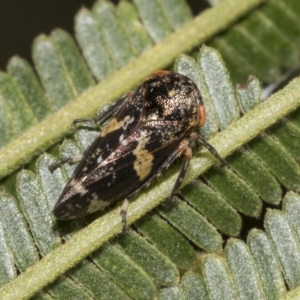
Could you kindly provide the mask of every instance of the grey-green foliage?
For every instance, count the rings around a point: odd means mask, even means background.
[[[37,294],[41,298],[74,299],[74,297],[86,299],[132,298],[189,299],[207,298],[212,299],[257,298],[277,299],[285,293],[284,279],[291,290],[299,285],[299,241],[297,215],[300,200],[297,192],[300,188],[299,150],[294,141],[300,138],[299,123],[299,111],[284,120],[284,127],[276,125],[228,158],[231,167],[224,167],[223,171],[211,171],[185,187],[176,207],[170,211],[160,209],[140,219],[127,237],[114,239],[94,253],[90,260],[85,260],[50,286],[46,294]],[[107,1],[98,1],[92,10],[82,9],[77,15],[75,21],[76,38],[83,53],[83,58],[72,38],[62,30],[55,30],[49,37],[41,36],[35,40],[33,55],[42,88],[27,62],[19,58],[13,58],[8,65],[8,74],[0,74],[0,102],[3,127],[1,140],[3,145],[31,126],[65,105],[73,99],[126,64],[180,27],[192,17],[184,1],[138,1],[132,3],[123,1],[116,7]],[[37,160],[35,172],[23,170],[18,174],[16,182],[18,199],[4,192],[0,194],[1,283],[5,284],[10,279],[16,277],[17,269],[22,272],[37,260],[61,244],[61,239],[68,239],[83,226],[80,221],[58,222],[53,219],[51,210],[74,166],[65,166],[51,174],[47,167],[55,158],[45,153]],[[235,81],[245,80],[245,74],[253,73],[263,80],[273,80],[278,73],[280,65],[289,66],[297,60],[299,42],[297,22],[287,34],[283,35],[284,24],[276,19],[278,7],[283,9],[287,22],[294,18],[300,8],[291,1],[272,1],[228,32],[212,41],[211,45],[219,47]],[[177,58],[174,70],[192,78],[201,90],[207,113],[207,122],[199,132],[208,139],[225,128],[261,101],[259,81],[253,76],[245,86],[234,87],[230,78],[229,73],[219,52],[208,47],[202,47],[196,59],[183,55]],[[209,254],[202,259],[197,258],[194,246],[200,247],[208,252],[222,250],[222,233],[234,236],[239,234],[242,224],[241,212],[246,215],[256,217],[260,215],[263,201],[276,205],[282,197],[282,186],[290,191],[284,199],[284,211],[271,210],[265,218],[266,232],[254,230],[250,232],[247,243],[234,239],[228,241],[223,255]],[[81,153],[95,137],[96,131],[92,129],[81,129],[72,140],[65,140],[60,149],[60,155],[69,155]],[[18,102],[17,106],[12,102],[6,103],[10,98]],[[271,36],[278,36],[276,43]],[[179,273],[184,274],[180,281]],[[255,56],[251,50],[256,49]]]

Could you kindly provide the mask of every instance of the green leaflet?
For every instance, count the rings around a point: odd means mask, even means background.
[[[95,84],[89,69],[97,80],[103,79],[114,72],[115,68],[120,67],[133,59],[136,54],[150,48],[152,44],[150,31],[145,29],[141,23],[137,22],[136,12],[131,4],[124,2],[116,8],[105,1],[99,1],[91,12],[84,9],[77,15],[77,36],[80,46],[83,51],[88,67],[81,58],[75,44],[67,34],[59,30],[55,31],[50,37],[41,37],[37,39],[35,47],[46,47],[45,57],[39,58],[36,64],[39,75],[47,92],[47,97],[41,91],[41,86],[35,84],[35,77],[30,75],[31,70],[24,67],[24,78],[29,76],[35,87],[33,99],[40,97],[45,99],[40,107],[34,101],[25,105],[25,113],[30,106],[36,119],[41,120],[43,116],[49,114],[69,101],[78,96],[85,90],[90,88],[82,99],[104,97],[108,94],[98,95],[92,87]],[[196,245],[202,245],[189,235],[191,230],[180,227],[180,222],[176,221],[176,210],[174,218],[168,220],[175,227],[170,227],[165,219],[155,214],[155,218],[176,232],[178,237],[168,243],[163,244],[164,235],[159,236],[155,225],[152,229],[158,241],[151,240],[151,234],[137,224],[136,229],[155,245],[156,252],[152,254],[156,263],[160,260],[163,271],[173,274],[170,282],[178,286],[168,287],[168,283],[160,283],[166,286],[157,292],[159,298],[163,299],[168,297],[179,298],[185,296],[193,300],[193,296],[202,295],[217,297],[225,292],[231,297],[240,296],[247,296],[247,286],[242,282],[238,282],[237,278],[251,278],[253,285],[252,289],[261,294],[265,293],[268,299],[272,299],[282,296],[285,292],[282,276],[280,272],[281,267],[290,288],[296,287],[298,282],[297,275],[293,275],[293,265],[297,267],[298,257],[290,255],[275,245],[281,245],[281,231],[274,232],[280,219],[276,218],[277,212],[273,211],[275,221],[267,229],[264,239],[259,236],[263,243],[263,247],[249,239],[248,244],[243,244],[238,240],[231,240],[226,249],[234,252],[235,260],[229,261],[229,254],[223,258],[208,255],[207,259],[201,260],[196,258],[193,248],[187,240],[191,239]],[[66,179],[70,174],[72,167],[66,166],[51,176],[48,172],[47,165],[54,159],[48,155],[42,155],[38,161],[37,166],[37,174],[26,171],[20,172],[18,183],[22,183],[23,193],[20,197],[27,198],[27,203],[33,205],[37,212],[30,208],[30,216],[23,210],[19,213],[16,204],[11,211],[17,211],[16,220],[21,229],[27,232],[25,245],[32,248],[29,260],[21,266],[23,252],[18,258],[15,253],[23,248],[22,244],[17,245],[18,237],[17,233],[14,242],[12,238],[7,238],[9,214],[0,215],[0,220],[5,225],[2,245],[8,249],[4,251],[7,256],[7,264],[10,275],[6,278],[14,277],[14,262],[22,271],[37,258],[32,238],[34,238],[39,248],[39,253],[46,253],[53,247],[60,244],[60,238],[69,239],[81,225],[77,221],[67,224],[52,223],[51,209]],[[226,67],[217,51],[207,48],[202,48],[196,63],[191,57],[179,57],[175,69],[183,73],[187,72],[197,83],[203,92],[204,101],[208,108],[209,122],[202,130],[204,136],[211,137],[221,128],[225,127],[239,117],[239,105],[244,112],[248,110],[246,98],[260,102],[257,84],[252,87],[253,80],[245,87],[241,87],[235,90],[228,76]],[[298,182],[297,147],[292,145],[298,132],[297,116],[293,120],[290,116],[285,120],[286,128],[282,133],[275,125],[267,134],[267,138],[271,139],[272,145],[279,145],[279,148],[270,148],[280,154],[283,148],[285,154],[283,164],[288,156],[288,169],[281,168],[277,170],[255,151],[243,153],[247,150],[242,148],[240,162],[238,154],[228,159],[234,168],[233,173],[238,175],[240,182],[240,187],[246,185],[254,199],[262,199],[271,203],[278,203],[281,197],[281,188],[277,181],[278,178],[286,186],[296,191],[298,190]],[[19,290],[29,295],[42,284],[39,274],[39,268],[48,272],[47,282],[78,261],[98,245],[120,230],[120,222],[118,209],[104,216],[98,223],[94,224],[80,235],[72,238],[68,248],[62,248],[50,253],[50,257],[43,261],[44,265],[38,262],[35,270],[28,272],[37,272],[29,280],[36,280],[34,286],[27,290],[17,283]],[[229,134],[224,133],[213,139],[221,153],[225,155],[272,123],[297,105],[290,100],[299,96],[296,80],[285,90],[276,96],[278,101],[273,106],[261,105],[259,109],[245,117],[246,121],[231,126]],[[273,53],[263,47],[261,41],[266,40],[266,35],[250,37],[245,30],[252,31],[254,25],[249,21],[249,27],[245,29],[235,29],[234,33],[245,40],[243,47],[247,44],[249,48],[260,42],[259,49],[264,57],[263,64],[258,64],[258,71],[252,72],[254,56],[250,53],[241,60],[241,54],[227,47],[221,49],[222,56],[229,66],[235,58],[235,62],[246,67],[242,73],[244,77],[232,75],[235,81],[243,82],[249,73],[253,73],[264,79],[271,80],[277,73],[279,61],[273,58],[278,55],[282,58],[287,57],[285,67],[295,62],[295,45],[297,41],[293,35],[287,34],[284,38],[280,34],[279,45],[289,45],[287,54]],[[101,289],[97,284],[86,280],[84,276],[88,274],[93,277],[102,276],[103,271],[85,260],[77,267],[77,271],[68,273],[68,280],[64,277],[54,283],[49,289],[50,293],[57,298],[66,299],[66,295],[72,298],[71,292],[83,298],[89,299],[92,294],[95,298],[107,287],[107,296],[113,289],[119,297],[124,298],[127,283],[120,284],[112,273],[105,277],[106,282]],[[207,187],[208,191],[213,190],[208,194],[216,203],[221,198],[226,204],[221,217],[216,213],[203,210],[197,195],[201,193],[201,183],[198,187],[197,181],[190,186],[195,185],[200,191],[191,197],[187,192],[189,186],[183,191],[182,196],[188,203],[187,207],[191,210],[193,218],[200,216],[213,227],[212,234],[218,238],[209,240],[210,247],[217,240],[217,246],[210,249],[219,249],[220,242],[216,228],[221,232],[234,235],[238,234],[241,225],[238,210],[244,211],[238,207],[235,209],[224,201],[224,192],[212,189],[213,185]],[[130,223],[134,220],[161,201],[172,186],[177,171],[173,168],[163,177],[167,181],[145,193],[130,206]],[[164,20],[164,25],[156,26],[159,22],[153,24],[153,32],[161,27],[170,28],[161,33],[155,33],[157,37],[165,37],[173,28],[177,28],[189,18],[188,11],[183,9],[184,15],[174,18],[168,14],[168,9],[162,6],[158,9],[161,13],[160,20]],[[76,135],[76,142],[67,140],[62,147],[62,154],[82,152],[93,138],[94,132],[88,133],[86,129],[82,129]],[[132,252],[130,260],[125,254],[126,262],[136,259],[133,263],[136,274],[143,274],[142,280],[157,282],[159,280],[156,274],[150,272],[151,266],[155,267],[155,262],[149,265],[138,259],[138,253]],[[186,183],[200,174],[202,166],[212,164],[209,154],[203,150],[195,155]],[[155,61],[151,67],[157,68],[157,61],[162,61],[162,65],[170,61],[180,53],[183,49],[177,48],[178,54],[174,56],[172,51],[164,53],[160,52],[149,56],[148,65]],[[141,72],[138,68],[133,82],[126,72],[124,77],[119,77],[119,82],[132,82],[122,89],[126,91],[143,79],[150,70]],[[104,13],[106,18],[104,23],[118,26],[113,28],[119,35],[110,39],[109,28],[103,28],[99,31],[97,18]],[[68,130],[70,120],[76,116],[66,110],[64,116],[68,118],[58,125],[62,137]],[[193,271],[186,273],[179,284],[176,278],[177,268],[181,270],[190,270],[193,265],[195,271],[204,270],[202,275]],[[129,16],[121,13],[126,10],[132,12],[129,19],[132,23],[130,30],[119,24]],[[11,133],[16,128],[23,128],[17,123],[8,123],[6,135],[9,139],[13,137]],[[118,38],[128,39],[127,50],[118,52]],[[269,266],[273,266],[272,271],[273,278],[279,282],[278,286],[272,286],[272,280],[268,281],[264,276],[270,270]],[[252,18],[267,24],[265,15],[270,16],[270,12],[265,7],[263,13]],[[284,12],[290,19],[292,3],[277,1],[279,6],[286,5]],[[129,284],[130,295],[138,298],[143,296],[143,289],[135,290]],[[293,231],[297,232],[297,224],[292,224],[290,240],[297,245],[297,239],[294,235]],[[53,131],[52,127],[46,128],[50,121],[56,123],[56,119],[52,117],[39,128],[43,130]],[[249,266],[239,273],[244,265],[236,260],[240,257],[249,261]],[[45,147],[34,145],[27,154],[33,152],[38,153]],[[51,73],[57,75],[48,77],[46,64],[53,61]],[[89,30],[80,32],[85,26],[89,25],[95,22],[92,35]],[[278,33],[283,27],[278,18],[278,27],[270,26],[267,30],[274,29]],[[263,175],[266,185],[262,186],[254,179]],[[265,259],[255,255],[262,249],[267,249]],[[26,84],[17,86],[23,95],[27,93]],[[252,176],[245,171],[251,166],[258,172]],[[263,119],[258,130],[255,126],[255,117]],[[47,220],[49,225],[47,229],[39,228],[43,220]],[[149,288],[149,294],[155,295],[154,285],[150,284],[145,289]],[[1,200],[9,197],[11,204],[15,201],[12,197],[6,194],[1,194]],[[60,260],[51,268],[51,258],[56,256]],[[47,140],[48,146],[54,143],[55,138],[48,135]],[[118,85],[118,91],[110,95],[111,100],[122,92]],[[116,83],[104,86],[107,94]],[[278,248],[275,254],[271,252],[270,242]],[[279,258],[281,265],[280,269],[274,262],[274,256]],[[29,231],[24,220],[24,213],[33,236],[28,235]],[[259,214],[261,204],[257,204],[253,214]],[[114,245],[114,250],[124,255],[124,250],[120,250],[118,245]],[[99,104],[93,105],[88,114],[93,114]],[[172,256],[167,250],[178,249],[178,253]],[[22,74],[11,69],[10,76],[16,76]],[[294,45],[285,42],[292,37],[296,40]],[[77,108],[80,113],[89,105],[87,101],[83,107]],[[92,51],[101,45],[104,47],[103,53],[99,47],[99,53]],[[32,192],[35,192],[37,204],[32,201]],[[116,23],[108,23],[118,17],[122,18]],[[269,47],[277,49],[270,38]],[[267,115],[273,113],[277,116],[270,120]],[[86,290],[80,288],[75,282],[85,285]],[[241,165],[245,160],[246,155],[248,160],[248,166]],[[286,107],[280,106],[280,100],[284,99]],[[273,1],[270,5],[272,9],[276,11],[276,6]],[[174,5],[173,1],[166,1],[162,4]],[[240,131],[234,130],[237,125],[242,125]],[[295,182],[285,179],[288,174]],[[227,224],[232,220],[233,230]],[[78,245],[87,247],[78,251]],[[57,114],[57,120],[62,119],[62,115]],[[289,214],[295,213],[296,209],[290,210]],[[284,215],[283,221],[291,217]],[[295,203],[297,203],[297,194],[294,195]],[[132,31],[139,33],[133,37]],[[180,234],[184,231],[187,238]],[[7,156],[5,162],[11,162]],[[35,223],[39,217],[41,223]],[[22,233],[16,228],[14,232]],[[11,293],[12,297],[20,295]],[[57,227],[61,231],[58,236]],[[183,258],[187,259],[180,265]],[[84,25],[79,25],[79,19]],[[138,64],[142,69],[144,64]],[[182,244],[182,248],[175,247]],[[172,45],[169,39],[168,46]],[[29,176],[32,180],[26,181]],[[124,290],[118,289],[121,285]],[[268,31],[263,33],[271,35]],[[36,134],[36,129],[31,132]],[[31,118],[33,123],[37,121]],[[192,291],[197,291],[196,295]],[[59,266],[60,270],[55,269]]]

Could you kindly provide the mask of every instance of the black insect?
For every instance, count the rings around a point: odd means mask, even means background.
[[[170,199],[177,193],[192,155],[188,142],[192,139],[202,144],[216,156],[219,160],[223,161],[215,149],[201,138],[194,130],[205,123],[205,112],[200,93],[198,89],[192,80],[180,74],[166,71],[158,71],[150,76],[135,92],[131,92],[121,98],[95,119],[77,119],[74,123],[89,121],[100,123],[112,117],[89,148],[85,152],[82,156],[64,158],[49,167],[52,171],[59,165],[68,162],[80,161],[73,174],[58,200],[53,210],[55,217],[63,220],[81,217],[102,209],[111,204],[122,199],[124,200],[121,211],[122,220],[126,229],[126,213],[128,205],[128,201],[135,197],[140,190],[147,185],[174,161],[180,155],[184,156],[183,163],[177,179],[174,185]]]

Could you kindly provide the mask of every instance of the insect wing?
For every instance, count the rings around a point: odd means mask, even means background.
[[[89,172],[82,171],[83,177],[76,178],[78,175],[75,170],[76,176],[69,182],[56,205],[54,212],[57,218],[66,219],[77,218],[101,209],[125,197],[136,189],[149,178],[154,175],[162,164],[177,147],[181,139],[175,139],[163,144],[160,135],[147,135],[140,139],[133,135],[143,132],[143,130],[138,130],[128,137],[128,142],[126,146],[122,146],[119,142],[119,147],[112,152],[101,163],[93,161],[98,158],[89,160],[93,164],[93,168],[88,168]],[[90,148],[92,154],[96,152],[91,149],[104,143],[106,138],[99,137]]]

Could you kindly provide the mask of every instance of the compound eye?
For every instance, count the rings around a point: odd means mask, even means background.
[[[201,104],[202,105],[198,105],[198,121],[197,126],[199,127],[203,126],[206,120],[206,115],[204,106]]]

